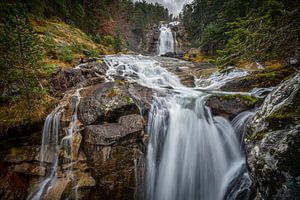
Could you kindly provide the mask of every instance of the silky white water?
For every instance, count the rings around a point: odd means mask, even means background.
[[[69,126],[64,137],[59,142],[59,136],[61,129],[60,121],[62,115],[64,111],[64,105],[60,104],[48,115],[45,121],[42,136],[41,148],[40,153],[40,163],[41,167],[46,167],[50,162],[51,164],[50,172],[46,174],[46,175],[36,187],[32,193],[28,196],[27,200],[38,200],[43,199],[45,194],[50,190],[57,180],[58,168],[58,162],[60,157],[59,153],[62,149],[69,153],[69,158],[70,162],[73,160],[72,155],[72,147],[71,143],[72,137],[75,134],[79,131],[77,111],[80,100],[80,89],[77,89],[71,98],[72,103],[73,113],[70,121]],[[71,179],[73,178],[73,173],[72,168],[66,172]],[[75,189],[75,199],[77,199],[76,188]]]
[[[172,31],[168,26],[169,25],[162,24],[160,28],[160,33],[158,47],[158,55],[163,55],[167,53],[174,53],[175,51],[175,46],[174,39]]]
[[[144,187],[144,194],[139,198],[150,200],[197,200],[248,199],[251,182],[245,166],[245,158],[240,148],[240,142],[233,127],[229,121],[224,118],[213,116],[210,110],[205,104],[208,94],[185,87],[180,82],[178,77],[164,69],[161,64],[145,56],[124,56],[106,56],[105,61],[109,67],[107,74],[113,78],[113,76],[122,76],[131,81],[135,81],[145,86],[152,88],[159,93],[154,97],[152,107],[149,113],[149,118],[147,131],[150,136],[147,151]]]
[[[33,192],[33,193],[29,195],[27,199],[30,200],[39,200],[43,197],[42,196],[49,186],[51,186],[56,179],[57,177],[58,158],[59,142],[58,140],[60,128],[60,121],[61,115],[63,111],[63,107],[59,104],[47,117],[45,121],[42,136],[42,141],[40,153],[40,163],[41,167],[45,167],[46,163],[50,162],[52,164],[49,175],[42,180],[40,184],[38,184],[36,188]]]

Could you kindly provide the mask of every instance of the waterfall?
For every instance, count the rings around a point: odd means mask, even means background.
[[[175,47],[173,35],[172,31],[168,26],[168,25],[163,24],[162,26],[161,24],[160,31],[159,41],[158,50],[158,55],[163,55],[167,53],[174,53],[175,51]]]
[[[73,109],[73,113],[67,130],[64,137],[59,141],[60,132],[62,131],[60,123],[61,117],[64,111],[64,105],[60,104],[48,115],[45,121],[42,136],[41,148],[40,153],[40,163],[41,167],[47,167],[47,164],[51,164],[50,173],[47,174],[35,188],[33,192],[28,196],[27,200],[38,200],[43,199],[46,194],[50,190],[57,180],[58,168],[58,163],[61,156],[59,152],[63,150],[67,152],[69,162],[73,161],[74,157],[72,147],[73,149],[72,140],[74,135],[79,132],[79,126],[77,114],[78,107],[80,100],[80,89],[77,89],[71,97],[71,104]],[[70,178],[70,179],[74,179],[72,167],[66,172]],[[75,187],[75,200],[77,196]]]
[[[32,194],[29,195],[28,199],[31,200],[38,200],[42,198],[42,196],[47,189],[55,180],[57,176],[58,158],[59,144],[58,137],[59,139],[60,125],[60,121],[61,115],[63,111],[63,107],[59,104],[47,117],[45,121],[42,136],[42,140],[40,154],[40,163],[41,167],[45,166],[46,162],[48,162],[52,163],[50,175],[44,179],[37,187]]]
[[[176,76],[165,69],[157,62],[146,56],[121,56],[106,56],[105,61],[109,67],[107,74],[112,77],[114,75],[123,76],[132,81],[136,81],[141,84],[159,91],[155,97],[150,111],[147,131],[150,136],[147,151],[144,188],[144,199],[151,200],[223,200],[248,199],[251,184],[251,180],[247,171],[245,163],[245,158],[240,148],[239,137],[230,122],[224,118],[213,116],[209,108],[205,106],[205,101],[209,95],[200,91],[196,91],[191,88],[184,87]]]
[[[244,111],[235,117],[231,122],[232,126],[233,126],[235,131],[236,131],[238,137],[239,137],[241,145],[242,143],[243,145],[242,141],[244,140],[246,132],[246,125],[249,120],[255,115],[255,112],[253,111]]]

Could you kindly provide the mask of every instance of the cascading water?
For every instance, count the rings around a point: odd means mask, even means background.
[[[63,111],[63,107],[59,104],[47,117],[45,121],[42,136],[42,143],[40,153],[40,164],[42,168],[43,168],[46,162],[51,162],[52,164],[51,171],[48,177],[47,177],[39,184],[35,190],[28,198],[30,200],[38,200],[42,198],[42,196],[50,185],[54,182],[57,176],[58,159],[59,141],[58,142],[60,127],[60,121],[61,115]]]
[[[59,136],[61,129],[60,121],[62,115],[64,111],[64,105],[60,104],[48,115],[45,121],[43,131],[42,137],[42,141],[40,153],[40,161],[41,167],[46,167],[47,163],[52,163],[51,169],[49,175],[42,180],[37,186],[33,193],[28,196],[27,200],[39,200],[44,198],[44,195],[46,195],[55,183],[58,177],[58,164],[60,156],[61,156],[59,152],[63,150],[66,152],[69,162],[72,162],[74,157],[72,149],[73,148],[72,141],[74,135],[78,133],[79,129],[79,124],[77,114],[78,107],[80,100],[80,89],[77,89],[71,97],[73,112],[69,125],[66,131],[66,136],[62,138],[59,143]],[[74,178],[72,168],[70,168],[68,172],[64,172],[69,176],[71,180]],[[76,192],[76,187],[75,190],[75,200],[77,195]]]
[[[173,53],[175,52],[175,48],[174,39],[172,31],[168,26],[168,25],[163,24],[160,28],[160,32],[158,48],[158,55],[163,55],[167,53]]]
[[[142,56],[106,56],[105,61],[109,67],[107,74],[110,76],[115,75],[122,76],[158,91],[160,95],[155,96],[153,101],[152,108],[149,114],[148,129],[148,133],[150,137],[147,152],[147,156],[144,187],[145,193],[142,199],[153,200],[197,200],[248,199],[251,182],[245,166],[245,159],[240,147],[240,143],[234,129],[227,119],[220,117],[214,117],[209,108],[205,106],[205,101],[208,96],[208,94],[185,87],[180,82],[178,78],[159,65],[161,64],[148,57]]]

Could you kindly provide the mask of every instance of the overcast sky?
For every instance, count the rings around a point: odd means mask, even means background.
[[[183,7],[184,4],[192,2],[194,0],[145,0],[148,2],[157,2],[163,5],[168,8],[171,13],[175,16],[177,16],[180,12]],[[133,0],[136,1],[143,1],[141,0]]]

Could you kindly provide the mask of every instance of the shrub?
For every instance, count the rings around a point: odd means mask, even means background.
[[[74,61],[74,56],[72,51],[70,47],[65,45],[64,47],[63,45],[59,51],[59,55],[58,56],[59,60],[70,63],[72,63],[73,59]]]

